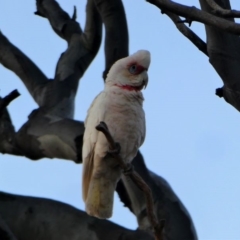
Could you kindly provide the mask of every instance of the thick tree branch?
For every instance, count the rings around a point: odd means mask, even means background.
[[[213,15],[213,14],[208,13],[199,9],[195,7],[191,7],[177,3],[173,1],[165,0],[148,0],[146,1],[160,8],[163,11],[168,11],[183,17],[188,18],[194,21],[200,22],[220,29],[225,31],[231,33],[238,35],[240,34],[240,24],[229,21]]]
[[[62,10],[59,4],[54,0],[36,0],[37,12],[36,10],[35,14],[48,19],[53,29],[60,37],[64,39],[69,43],[71,38],[73,34],[80,34],[83,32],[82,31],[78,22],[76,22],[74,18],[70,18],[70,17],[66,12]]]
[[[33,111],[29,118],[28,122],[23,125],[16,135],[16,144],[25,156],[31,159],[36,160],[44,158],[57,158],[61,159],[70,160],[77,162],[81,161],[82,139],[84,128],[83,122],[65,118],[61,118],[48,115],[42,109],[38,109]]]
[[[5,67],[14,72],[23,82],[32,96],[35,101],[41,106],[42,87],[47,83],[47,79],[46,77],[41,71],[25,54],[16,47],[0,32],[0,63]]]
[[[212,65],[223,81],[224,85],[221,89],[221,91],[218,90],[217,93],[220,93],[228,103],[235,107],[240,112],[240,81],[239,77],[240,73],[240,40],[238,36],[225,32],[215,27],[205,25],[207,37],[207,47],[209,56],[209,60]],[[214,0],[221,8],[229,10],[230,8],[230,2],[227,0],[224,1],[220,0]],[[205,0],[200,0],[201,8],[206,12],[210,12],[213,10]],[[232,22],[235,20],[230,18],[227,20]]]
[[[214,13],[220,16],[224,17],[239,18],[240,16],[240,11],[235,10],[227,9],[222,8],[221,6],[217,4],[215,0],[206,0],[206,1],[213,10],[213,14]]]
[[[73,160],[78,162],[81,154],[81,138],[84,130],[83,123],[72,120],[74,113],[74,102],[79,80],[82,76],[91,62],[94,58],[99,48],[101,40],[101,20],[93,0],[89,0],[87,6],[86,24],[84,32],[81,31],[79,24],[69,17],[67,13],[62,10],[56,1],[52,0],[42,0],[37,2],[38,14],[48,18],[54,30],[69,43],[67,51],[61,56],[56,69],[55,79],[52,81],[45,81],[40,84],[41,90],[37,95],[40,108],[34,111],[29,117],[28,122],[24,124],[14,138],[14,146],[18,148],[18,152],[32,159],[40,159],[45,157],[50,158],[59,158]],[[4,38],[2,37],[4,44],[2,47],[4,52],[6,48],[14,49],[20,55],[19,51]],[[12,153],[12,149],[4,147],[0,147],[3,153],[7,152]],[[31,72],[33,68],[29,59],[25,67],[29,67]],[[11,54],[8,59],[10,67],[14,62]],[[12,67],[11,70],[15,71],[16,69]],[[28,58],[21,53],[26,59]]]
[[[79,240],[87,240],[91,239],[98,240],[108,239],[115,240],[154,240],[151,236],[139,230],[134,231],[125,228],[106,220],[100,220],[96,218],[88,216],[85,212],[79,210],[71,206],[60,202],[42,198],[27,197],[0,192],[0,214],[5,222],[10,227],[11,231],[15,233],[17,238],[27,240],[45,240],[49,239],[54,240],[68,240],[72,239]]]
[[[88,0],[86,13],[86,23],[84,32],[82,32],[79,24],[64,11],[61,8],[55,0],[37,0],[37,13],[49,19],[49,21],[54,31],[68,42],[68,48],[61,56],[58,62],[55,73],[54,81],[51,81],[46,87],[44,99],[44,108],[52,115],[63,117],[73,118],[74,108],[74,101],[78,86],[79,79],[81,78],[96,55],[100,46],[101,40],[102,24],[100,16],[95,6],[94,0]]]
[[[189,28],[184,24],[179,23],[181,22],[181,21],[180,17],[175,14],[172,13],[167,11],[162,12],[167,15],[174,23],[180,32],[187,38],[201,51],[206,55],[208,56],[207,49],[207,44],[198,36]]]
[[[102,0],[95,0],[96,5],[101,16],[103,22],[105,26],[106,35],[105,42],[105,69],[102,75],[105,81],[107,74],[114,62],[121,58],[128,56],[128,33],[127,22],[123,5],[121,0],[108,0],[110,1]]]
[[[101,21],[93,0],[89,0],[87,6],[87,18],[85,30],[83,34],[78,24],[63,11],[55,1],[51,0],[38,1],[38,12],[44,16],[48,16],[51,23],[56,32],[61,33],[70,42],[67,51],[61,57],[58,64],[54,81],[45,81],[41,85],[41,93],[38,91],[38,96],[40,108],[34,111],[30,114],[28,122],[24,124],[14,138],[14,146],[18,148],[18,152],[32,159],[40,159],[45,157],[50,158],[59,158],[73,160],[78,162],[81,154],[81,141],[84,128],[83,123],[72,120],[74,113],[74,101],[79,79],[84,73],[96,54],[98,50],[101,40]],[[12,149],[0,145],[1,153],[12,153]],[[10,49],[17,49],[4,38],[4,43],[9,44],[2,46],[4,51],[10,44]],[[8,60],[10,65],[14,59],[10,56]],[[29,69],[31,66],[28,61],[28,65]],[[11,69],[15,72],[15,67]]]

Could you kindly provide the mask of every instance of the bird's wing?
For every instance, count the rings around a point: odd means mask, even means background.
[[[141,132],[141,140],[139,146],[140,147],[143,143],[145,139],[146,133],[146,126],[145,117],[145,113],[146,112],[142,111],[141,118],[142,121],[141,122],[140,128]]]
[[[94,155],[95,147],[98,137],[99,132],[94,128],[99,124],[99,122],[104,120],[105,110],[106,109],[105,104],[106,95],[105,92],[101,92],[94,100],[90,107],[88,111],[87,117],[85,121],[85,129],[83,141],[82,155],[83,165],[83,177],[82,175],[83,183],[82,181],[83,190],[82,188],[84,202],[86,200],[90,181],[91,179],[92,174],[94,165]]]

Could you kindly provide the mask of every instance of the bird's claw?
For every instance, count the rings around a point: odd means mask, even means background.
[[[119,155],[120,151],[121,151],[121,147],[119,143],[117,142],[115,142],[115,146],[114,149],[109,149],[108,152],[109,154],[114,155]]]
[[[127,165],[126,163],[126,168],[123,170],[123,174],[126,176],[132,174],[132,173],[134,170],[134,168],[132,164],[128,163]]]

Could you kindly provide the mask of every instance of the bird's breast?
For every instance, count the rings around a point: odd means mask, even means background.
[[[115,141],[120,143],[121,147],[121,152],[122,158],[129,162],[136,155],[137,151],[140,146],[145,135],[145,115],[142,107],[142,103],[137,100],[130,101],[124,96],[111,94],[107,97],[109,97],[108,105],[106,109],[106,113],[104,121],[106,122],[113,137]]]

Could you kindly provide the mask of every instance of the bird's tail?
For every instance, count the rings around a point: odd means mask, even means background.
[[[114,193],[116,185],[119,180],[121,176],[121,172],[120,167],[116,164],[116,160],[112,158],[106,157],[102,158],[97,155],[93,156],[92,154],[84,163],[83,170],[83,199],[85,203],[85,207],[86,211],[89,215],[97,217],[103,219],[110,218],[112,215],[114,197]]]
[[[97,217],[103,219],[110,218],[112,215],[114,196],[114,194],[116,183],[111,181],[111,180],[103,176],[101,177],[97,177],[93,176],[90,182],[90,183],[86,200],[85,204],[86,210],[86,211],[89,215]]]

